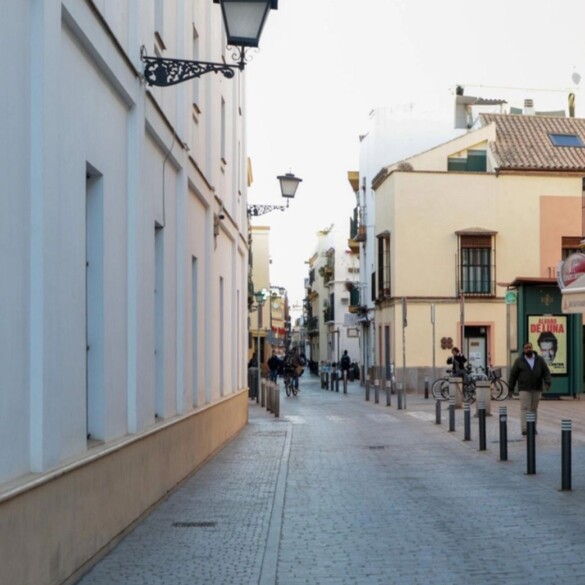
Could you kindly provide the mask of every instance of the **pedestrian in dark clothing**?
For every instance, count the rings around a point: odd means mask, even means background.
[[[463,355],[457,347],[453,347],[451,351],[452,355],[447,360],[447,364],[452,365],[453,376],[463,376],[465,369],[465,364],[467,361],[466,357]]]
[[[269,368],[270,376],[270,381],[276,382],[277,380],[278,372],[280,368],[281,364],[281,360],[277,356],[275,351],[273,351],[271,356],[268,361],[267,364]]]
[[[531,342],[526,342],[523,348],[523,354],[515,360],[510,373],[508,382],[510,390],[513,391],[517,382],[518,384],[520,406],[522,436],[527,434],[526,413],[533,412],[536,416],[539,403],[542,395],[543,387],[546,392],[551,388],[551,376],[550,371],[544,359],[534,351]]]
[[[344,350],[343,354],[340,360],[340,367],[344,384],[349,378],[349,373],[351,366],[351,360],[348,354],[347,350]]]

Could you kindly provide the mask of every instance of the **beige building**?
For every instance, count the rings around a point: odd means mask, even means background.
[[[285,352],[287,339],[288,301],[287,292],[285,288],[270,283],[270,226],[250,226],[250,248],[249,301],[249,326],[250,336],[248,352],[248,360],[255,353],[260,356],[263,373],[267,372],[267,362],[273,349],[280,355]]]
[[[375,273],[375,356],[378,365],[396,364],[398,377],[406,382],[407,388],[422,387],[421,376],[443,373],[448,352],[440,346],[460,346],[474,365],[507,366],[516,347],[516,307],[505,303],[506,290],[518,278],[554,280],[557,265],[566,253],[578,244],[581,234],[581,210],[585,169],[585,119],[531,116],[486,114],[481,117],[483,127],[382,170],[372,182],[376,193],[375,233],[377,240],[377,263]]]

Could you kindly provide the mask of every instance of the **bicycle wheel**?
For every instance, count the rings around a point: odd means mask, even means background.
[[[476,386],[474,381],[470,380],[464,383],[462,392],[463,396],[463,401],[470,404],[474,403],[476,399]]]
[[[496,400],[502,401],[507,399],[509,395],[509,387],[506,381],[502,379],[497,379],[496,381],[499,385],[501,387],[501,391],[499,396]]]
[[[490,383],[490,391],[491,399],[494,400],[501,400],[501,395],[503,390],[503,386],[502,385],[498,379],[493,379]]]
[[[431,391],[433,398],[440,400],[444,400],[445,399],[442,393],[443,384],[446,382],[445,378],[439,378],[433,382],[431,387]],[[447,383],[447,399],[448,397],[448,381]]]
[[[291,380],[287,378],[285,378],[284,382],[285,390],[287,397],[290,397],[291,393]]]
[[[449,400],[450,394],[450,388],[449,381],[445,379],[444,379],[440,387],[440,392],[442,400]]]

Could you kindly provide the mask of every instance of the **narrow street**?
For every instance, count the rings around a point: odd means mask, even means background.
[[[302,378],[299,397],[281,396],[281,416],[277,419],[250,400],[250,421],[243,432],[182,485],[79,582],[83,585],[185,585],[189,584],[334,585],[430,584],[434,585],[507,584],[572,585],[585,582],[585,453],[583,428],[585,401],[564,400],[541,403],[536,475],[526,475],[526,446],[519,432],[518,401],[492,402],[492,415],[487,422],[487,451],[478,451],[476,417],[472,419],[472,441],[463,442],[463,413],[458,411],[456,432],[448,432],[446,403],[442,403],[443,424],[435,425],[435,404],[421,395],[408,395],[407,409],[397,410],[395,395],[391,406],[364,401],[363,387],[351,382],[348,395],[322,390],[316,377]],[[561,491],[560,420],[574,414],[573,459],[573,491]],[[509,408],[509,462],[499,462],[498,407],[503,405]]]

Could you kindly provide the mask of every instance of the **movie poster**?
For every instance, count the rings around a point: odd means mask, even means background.
[[[563,375],[567,374],[567,317],[563,315],[542,315],[536,316],[532,315],[528,317],[528,341],[531,342],[536,352],[544,358],[550,370],[551,374]]]

